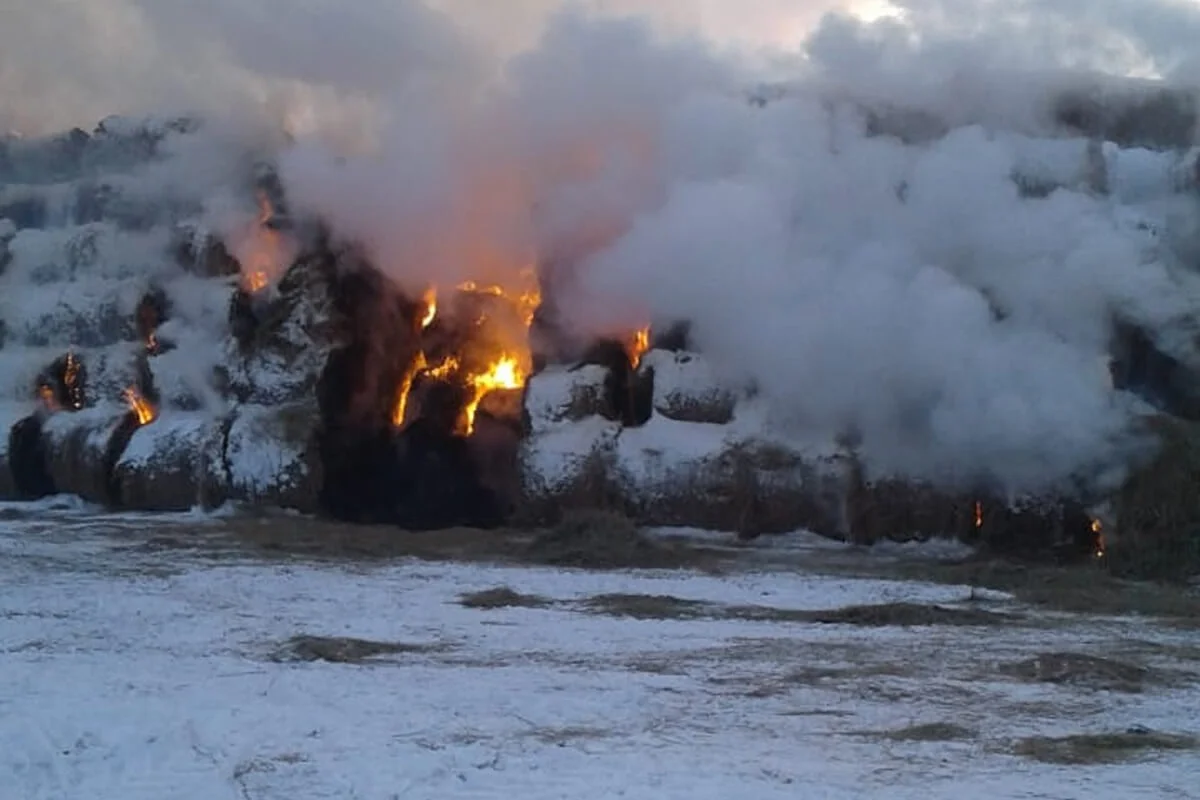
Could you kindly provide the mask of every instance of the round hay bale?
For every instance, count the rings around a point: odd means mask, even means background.
[[[630,513],[640,524],[691,527],[738,532],[743,537],[805,529],[836,536],[842,528],[839,467],[826,453],[802,453],[778,444],[754,440],[736,440],[724,426],[676,421],[657,416],[644,426],[622,431],[615,450],[614,481]]]
[[[152,511],[184,511],[194,507],[215,508],[226,500],[227,484],[221,452],[226,428],[225,422],[204,414],[168,413],[137,429],[115,467],[115,478],[119,503],[122,507]]]
[[[608,369],[598,365],[587,365],[574,369],[555,367],[548,368],[529,378],[525,394],[524,406],[531,434],[543,433],[566,423],[582,421],[590,417],[614,418],[615,411],[608,393]]]
[[[704,359],[693,353],[656,350],[648,353],[642,359],[639,373],[652,381],[652,406],[655,413],[676,421],[722,425],[732,421],[737,401],[737,394],[719,381],[711,367]]]
[[[522,501],[517,511],[519,523],[533,525],[555,522],[567,508],[611,508],[620,504],[611,481],[615,445],[621,429],[618,424],[596,415],[577,422],[567,422],[527,436],[521,443],[517,458]]]
[[[61,412],[51,415],[43,425],[42,434],[46,470],[58,492],[77,495],[86,501],[106,505],[115,505],[119,498],[113,478],[115,464],[138,425],[136,416],[130,411],[102,405],[77,412]]]
[[[22,418],[12,426],[7,437],[7,459],[15,487],[17,498],[23,500],[43,498],[58,493],[46,466],[45,449],[42,433],[43,418],[39,413]]]
[[[316,513],[324,474],[316,439],[320,421],[316,403],[295,403],[277,407],[243,406],[238,409],[229,428],[226,450],[226,461],[229,471],[229,495],[232,500]]]

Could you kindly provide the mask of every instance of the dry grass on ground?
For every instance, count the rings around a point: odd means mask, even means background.
[[[345,664],[360,664],[382,656],[405,654],[425,654],[443,652],[447,649],[443,644],[420,644],[376,641],[345,637],[328,637],[305,635],[298,635],[287,640],[271,654],[271,659],[277,661],[298,661],[307,662],[320,661]]]
[[[1031,737],[1018,740],[1012,745],[1012,752],[1016,755],[1055,765],[1088,765],[1117,763],[1145,758],[1165,752],[1196,749],[1198,742],[1194,737],[1162,733],[1141,729],[1131,729],[1123,732],[1073,735],[1058,737]]]
[[[529,595],[519,593],[509,587],[503,586],[460,595],[459,599],[460,605],[467,608],[482,609],[521,608],[546,608],[554,604],[552,600],[536,595]]]

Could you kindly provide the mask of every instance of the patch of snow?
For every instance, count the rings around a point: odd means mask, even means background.
[[[209,562],[183,551],[127,548],[128,531],[106,547],[102,520],[0,522],[0,641],[5,651],[5,680],[0,685],[0,771],[8,776],[0,795],[25,800],[78,796],[98,800],[450,797],[596,800],[686,798],[949,800],[964,797],[1094,800],[1192,796],[1200,755],[1183,750],[1128,763],[1074,767],[1041,764],[1007,754],[1015,737],[1123,730],[1135,724],[1162,731],[1195,733],[1196,689],[1172,685],[1127,695],[1003,678],[996,668],[1044,652],[1100,652],[1139,647],[1158,653],[1195,644],[1187,636],[1140,622],[1056,621],[1054,625],[880,629],[715,619],[631,619],[591,613],[579,601],[597,594],[665,595],[728,605],[822,608],[885,602],[953,603],[966,599],[956,588],[783,572],[719,577],[653,573],[604,573],[419,563],[380,566]],[[432,646],[358,664],[280,662],[271,656],[287,639],[302,634]],[[503,585],[558,601],[551,608],[480,610],[461,607],[459,594]],[[962,741],[903,742],[887,735],[915,724],[948,722],[975,732]]]

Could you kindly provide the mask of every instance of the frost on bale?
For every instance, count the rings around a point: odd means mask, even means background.
[[[556,425],[546,426],[528,436],[521,444],[518,460],[523,496],[519,511],[520,521],[529,524],[544,524],[556,521],[564,511],[573,508],[619,508],[623,503],[612,482],[616,444],[621,428],[619,424],[596,414],[580,419],[563,421]]]
[[[585,365],[575,368],[558,366],[548,367],[530,378],[526,391],[525,406],[530,432],[535,434],[556,428],[565,422],[579,421],[594,417],[615,418],[615,410],[607,392],[608,370],[601,365]]]
[[[732,420],[737,397],[730,387],[721,383],[707,362],[695,353],[652,350],[642,360],[639,372],[651,381],[653,386],[652,403],[654,413],[675,421],[724,425]]]
[[[166,413],[152,423],[138,428],[115,466],[118,504],[127,508],[157,511],[182,511],[197,507],[209,509],[221,506],[227,499],[229,479],[225,466],[224,446],[229,424],[226,420],[201,413]]]
[[[51,415],[43,425],[42,434],[45,450],[46,469],[59,493],[74,494],[90,502],[111,506],[117,504],[118,494],[114,479],[114,467],[137,427],[137,418],[127,409],[110,405],[102,405],[75,412],[64,412]]]
[[[315,402],[300,402],[270,407],[246,405],[238,409],[229,428],[224,459],[228,466],[230,499],[240,502],[286,508],[312,513],[319,510],[319,497],[323,479],[323,471],[317,445],[319,414]]]

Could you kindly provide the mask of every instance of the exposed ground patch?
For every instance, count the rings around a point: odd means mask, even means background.
[[[529,544],[523,555],[525,560],[545,565],[600,570],[625,569],[650,569],[713,568],[721,559],[715,551],[678,542],[662,542],[653,540],[643,535],[629,518],[616,513],[601,511],[581,511],[567,514],[557,526],[536,536]]]
[[[523,608],[546,608],[553,605],[553,601],[547,598],[539,596],[519,593],[507,586],[503,586],[460,595],[459,602],[463,607],[478,609]]]
[[[328,637],[305,635],[298,635],[289,639],[277,648],[271,655],[272,660],[284,662],[292,661],[307,662],[320,661],[347,664],[360,664],[383,656],[405,654],[425,654],[443,652],[450,648],[443,644],[423,644],[375,641],[346,637]]]
[[[870,627],[903,627],[951,625],[958,626],[986,626],[1006,624],[1019,621],[1021,617],[978,609],[907,603],[896,603],[856,606],[826,610],[787,609],[764,606],[732,606],[678,598],[666,595],[606,594],[592,597],[583,602],[583,608],[589,612],[641,619],[714,619],[780,623],[836,624]]]
[[[896,742],[942,742],[965,741],[974,740],[977,736],[977,732],[973,730],[957,724],[945,722],[936,722],[910,726],[882,733],[881,738]]]
[[[1025,681],[1075,686],[1093,690],[1132,693],[1141,692],[1146,685],[1152,683],[1165,683],[1165,677],[1145,667],[1121,661],[1078,653],[1060,652],[1039,654],[1030,659],[1001,666],[1001,672]]]
[[[1191,736],[1163,733],[1142,729],[1131,729],[1123,732],[1073,735],[1061,737],[1033,737],[1017,740],[1012,747],[1013,754],[1045,763],[1060,765],[1089,765],[1117,763],[1145,758],[1171,751],[1194,750],[1197,746],[1197,740]]]
[[[1036,567],[1000,561],[974,558],[955,562],[924,562],[906,561],[857,566],[847,564],[842,570],[859,575],[972,586],[1011,593],[1022,602],[1049,610],[1098,615],[1138,614],[1177,620],[1183,625],[1200,618],[1200,592],[1185,585],[1122,580],[1095,568],[1085,566],[1068,568]]]

